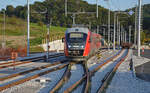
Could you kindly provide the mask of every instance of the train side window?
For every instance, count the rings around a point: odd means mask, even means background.
[[[62,42],[64,42],[64,36],[62,39]]]
[[[91,35],[88,41],[90,44],[92,42],[92,38]]]

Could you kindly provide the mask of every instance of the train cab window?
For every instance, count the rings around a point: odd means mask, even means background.
[[[83,38],[83,34],[79,33],[70,33],[70,37],[68,38]]]
[[[86,41],[87,35],[84,33],[68,33],[67,36],[67,41],[73,43],[81,43],[85,41]]]

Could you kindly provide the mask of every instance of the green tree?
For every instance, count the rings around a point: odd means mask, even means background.
[[[8,5],[6,8],[6,14],[10,17],[14,15],[15,10],[13,6],[12,5]]]

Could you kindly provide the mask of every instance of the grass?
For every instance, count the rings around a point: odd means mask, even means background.
[[[11,47],[15,47],[18,45],[26,44],[22,42],[26,42],[27,34],[27,24],[26,20],[21,19],[14,17],[6,17],[6,24],[5,35],[7,36],[6,39],[6,43],[7,41],[6,45],[9,45]],[[42,41],[45,37],[46,39],[47,29],[46,25],[39,23],[30,23],[30,38],[31,52],[35,52],[35,51],[39,52],[43,51],[42,49],[37,46],[43,43],[42,42]],[[65,33],[66,28],[62,27],[51,26],[50,29],[50,39],[53,40],[59,39],[64,36],[64,31]],[[2,36],[4,33],[3,25],[4,27],[3,22],[3,15],[0,14],[0,41],[2,41]],[[21,42],[16,42],[18,43],[14,42],[15,39],[11,39],[14,38],[18,37],[18,38],[18,39],[22,39]],[[20,37],[22,37],[24,38],[19,38]],[[15,44],[13,43],[17,43],[16,44]],[[17,45],[15,46],[13,45]]]
[[[34,47],[30,47],[30,52],[34,53],[35,52],[44,52],[43,48],[39,46],[32,46]]]

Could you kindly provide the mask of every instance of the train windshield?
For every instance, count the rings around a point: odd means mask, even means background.
[[[68,41],[68,42],[73,43],[82,43],[86,41],[87,35],[88,34],[82,33],[70,33],[67,35]]]

